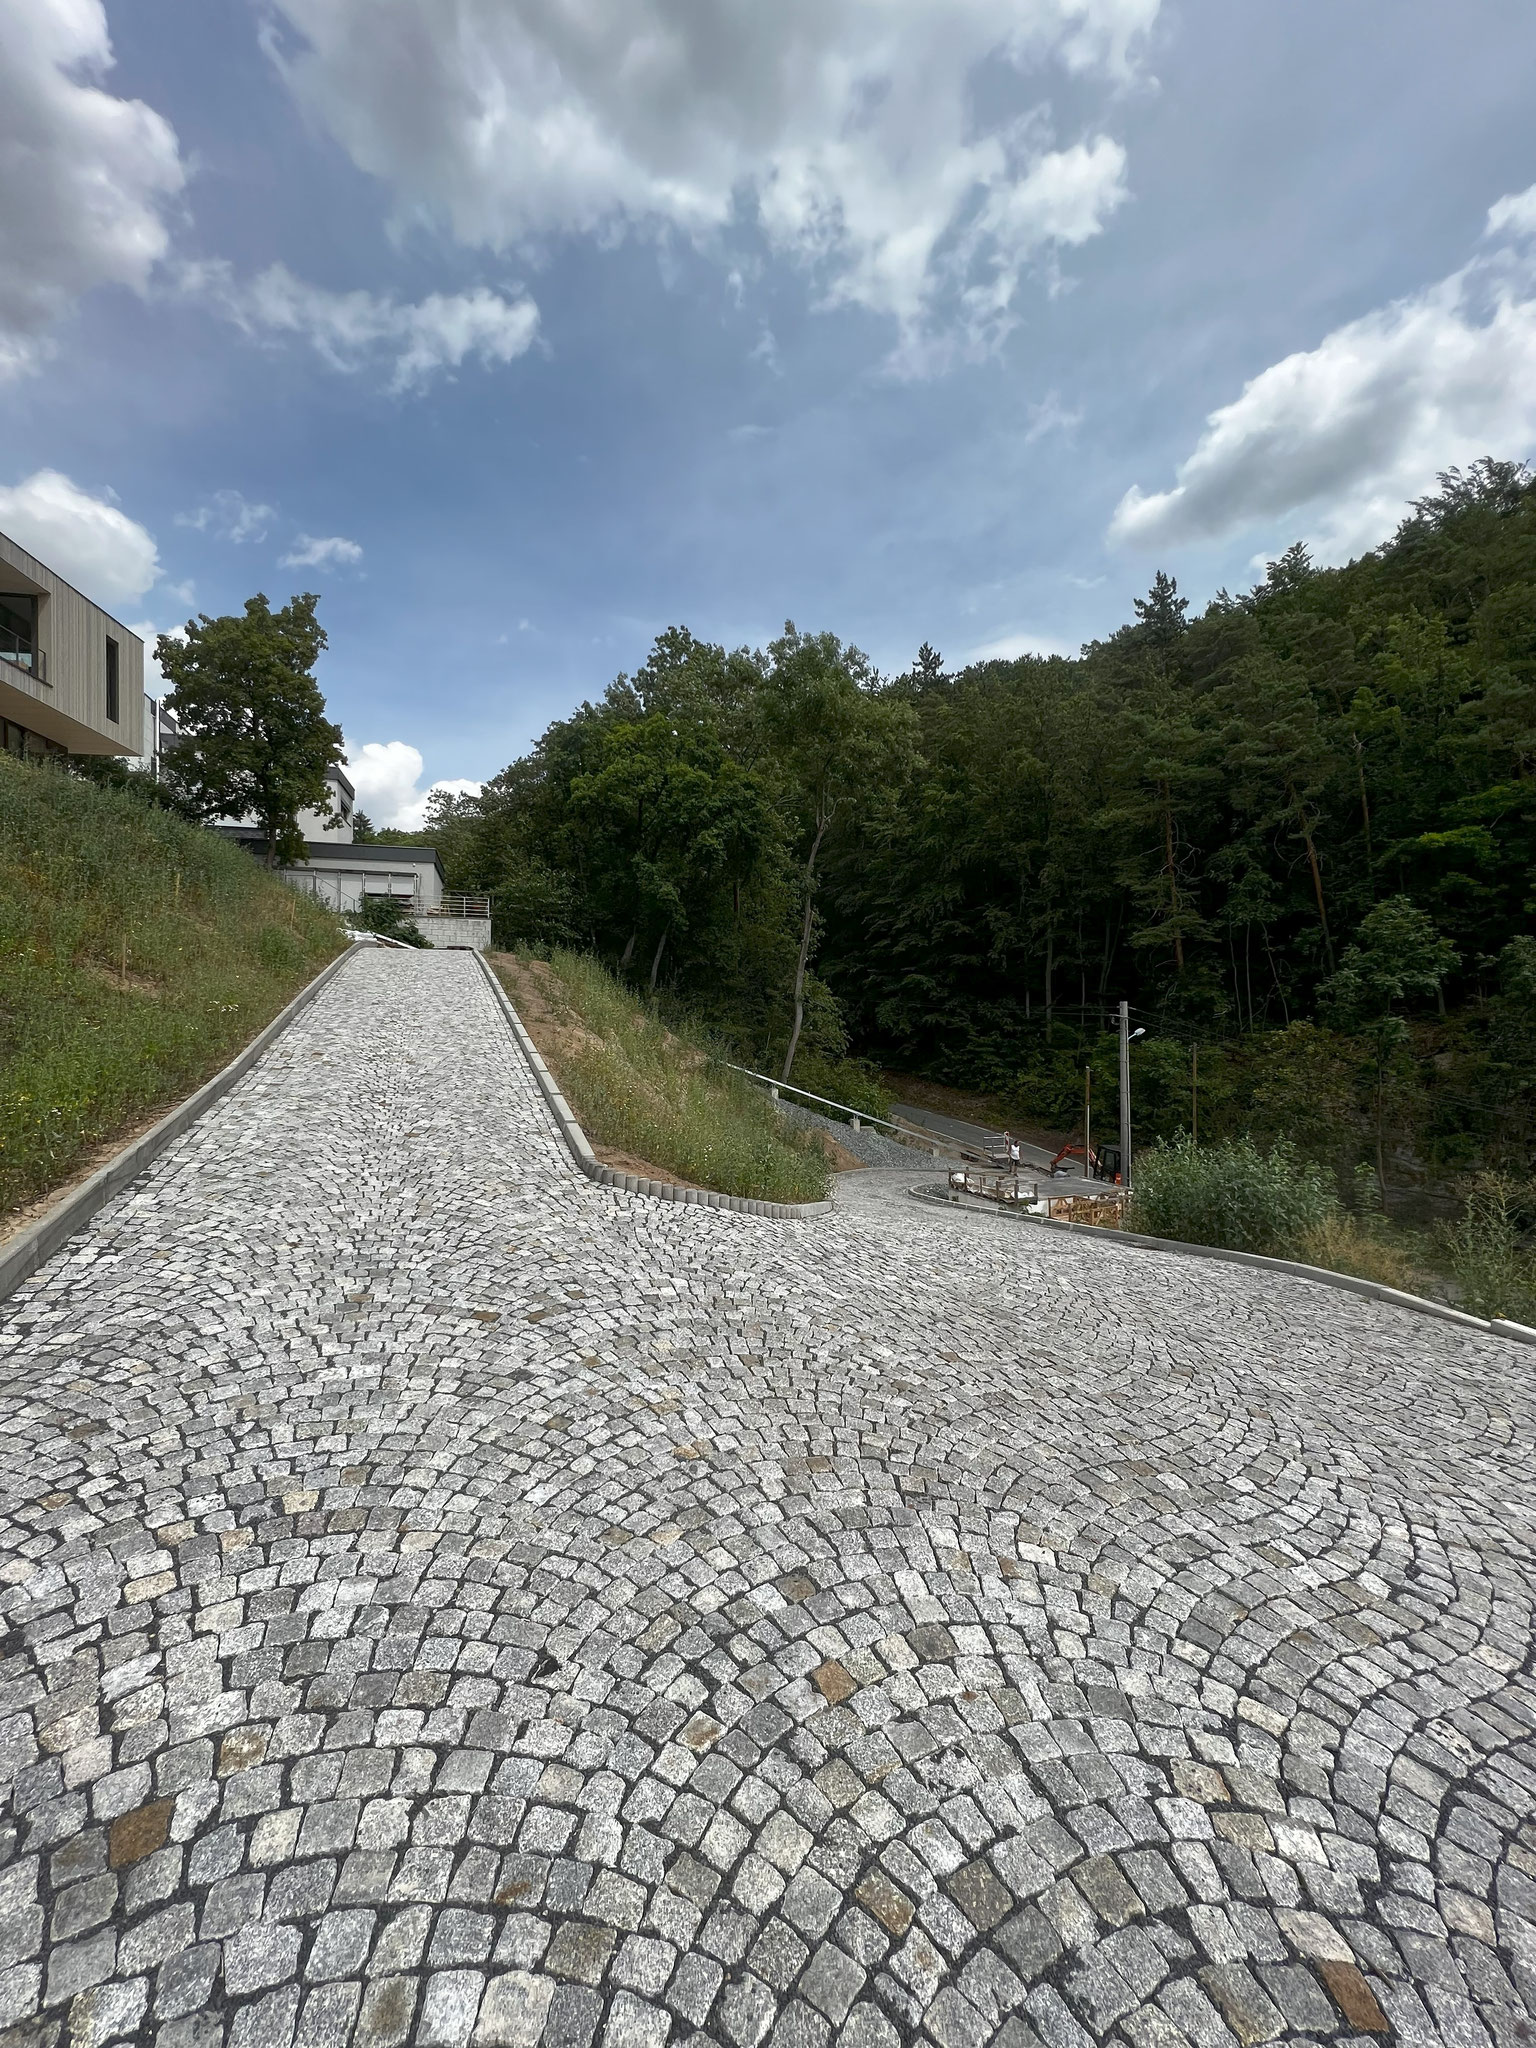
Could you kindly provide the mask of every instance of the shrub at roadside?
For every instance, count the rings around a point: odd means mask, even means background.
[[[1299,1160],[1288,1145],[1279,1141],[1266,1153],[1246,1137],[1224,1144],[1200,1148],[1183,1137],[1138,1155],[1134,1164],[1132,1197],[1126,1221],[1130,1230],[1165,1238],[1275,1256],[1302,1257],[1306,1236],[1326,1225],[1337,1211],[1337,1201],[1324,1170]]]
[[[592,957],[556,949],[548,962],[554,990],[583,1029],[559,1035],[560,1045],[544,1055],[593,1142],[632,1155],[702,1187],[747,1198],[794,1203],[824,1199],[831,1172],[817,1144],[785,1126],[763,1091],[711,1061],[712,1049],[701,1036],[657,1020]],[[504,974],[515,1001],[516,985]]]
[[[348,921],[354,929],[365,930],[417,948],[430,949],[430,941],[423,936],[412,921],[406,907],[393,895],[376,894],[364,896],[355,913],[348,913]]]
[[[191,1092],[247,1043],[345,943],[337,919],[261,869],[241,848],[124,792],[0,755],[0,1215],[67,1179],[90,1148]]]

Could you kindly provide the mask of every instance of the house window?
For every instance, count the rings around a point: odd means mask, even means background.
[[[108,722],[117,723],[120,718],[120,695],[119,644],[110,637],[106,641],[106,715]]]
[[[12,593],[0,596],[0,656],[28,669],[36,670],[36,599],[30,596]]]

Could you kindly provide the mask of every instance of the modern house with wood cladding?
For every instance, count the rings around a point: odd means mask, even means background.
[[[17,755],[80,754],[139,755],[144,749],[143,641],[12,540],[0,532],[0,744]]]

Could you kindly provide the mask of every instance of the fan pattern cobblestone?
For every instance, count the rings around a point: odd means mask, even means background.
[[[1536,1724],[1531,1363],[1511,1345],[1275,1275],[1141,1253],[907,1203],[902,1172],[849,1177],[832,1218],[789,1224],[615,1194],[574,1173],[472,958],[360,953],[236,1091],[8,1303],[0,1347],[0,2043],[5,2048],[345,2048],[662,2048],[666,2042],[849,2048],[1382,2042],[1509,2048],[1536,2037]]]

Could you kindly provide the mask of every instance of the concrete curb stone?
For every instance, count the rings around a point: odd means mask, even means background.
[[[1010,1212],[1019,1223],[1087,1236],[1115,1245],[1140,1247],[1271,1270],[1370,1298],[1481,1332],[1495,1334],[1520,1343],[1536,1345],[1536,1329],[1505,1319],[1486,1319],[1386,1285],[1303,1263],[1220,1247],[1207,1246],[1052,1218]],[[1001,1216],[1004,1212],[989,1204],[984,1206],[973,1200],[958,1203],[932,1189],[913,1187],[908,1192],[912,1197],[948,1208],[963,1207],[973,1212]]]
[[[586,1135],[491,966],[481,954],[475,954],[579,1170],[598,1184],[621,1192],[777,1219],[802,1220],[832,1213],[833,1202],[784,1204],[695,1189],[622,1172],[598,1161]]]

